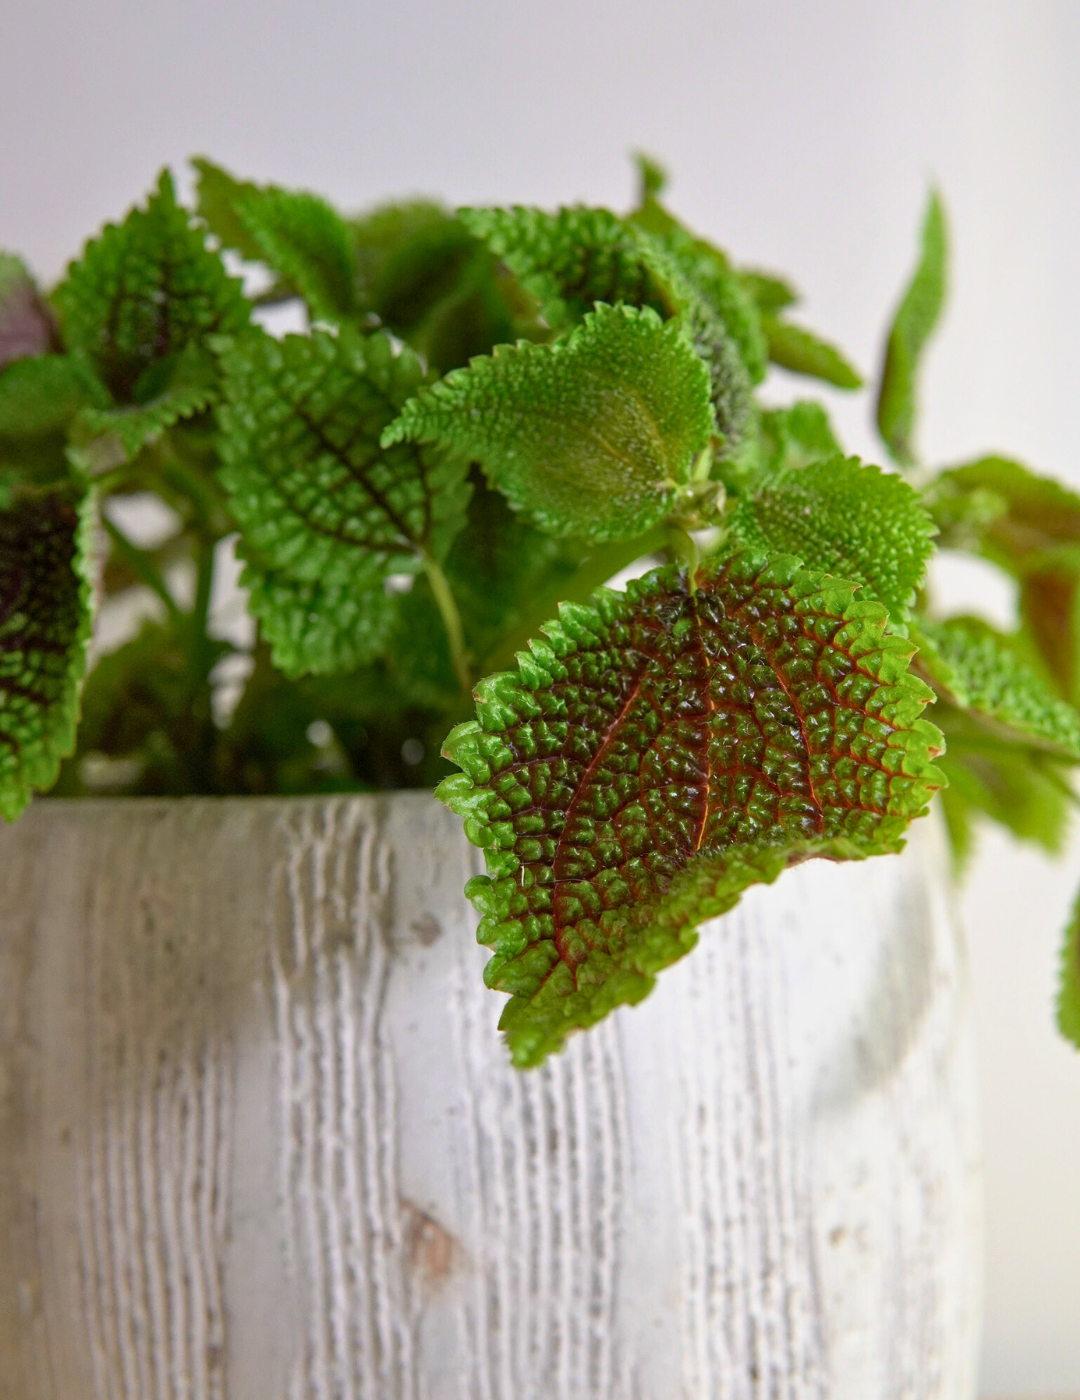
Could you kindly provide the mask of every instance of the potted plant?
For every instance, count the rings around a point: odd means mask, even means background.
[[[766,407],[755,394],[770,363],[851,390],[863,381],[838,351],[789,317],[797,296],[784,278],[739,267],[661,204],[662,172],[644,158],[636,209],[458,209],[415,199],[346,219],[317,196],[243,182],[201,159],[192,210],[164,173],[147,202],[101,232],[46,297],[17,258],[0,261],[0,812],[14,819],[35,790],[99,801],[37,804],[4,838],[3,1141],[0,1210],[10,1251],[0,1350],[23,1395],[97,1394],[497,1395],[848,1394],[904,1383],[926,1396],[973,1385],[975,1189],[963,970],[926,834],[901,861],[856,863],[897,851],[937,791],[958,860],[981,813],[1053,848],[1060,841],[1080,749],[1075,626],[1080,497],[998,456],[931,473],[915,457],[916,374],[945,295],[945,216],[931,198],[917,267],[890,328],[876,409],[889,471],[844,455],[820,403]],[[1022,615],[1015,633],[934,612],[924,575],[935,544],[977,552],[1019,580]],[[468,881],[510,1057],[481,1019],[457,891],[472,865],[457,823],[487,861]],[[134,633],[84,671],[95,611],[143,613]],[[1080,964],[1074,923],[1062,962],[1061,1029],[1080,1042]],[[223,628],[218,601],[236,550],[255,635]],[[748,892],[737,914],[632,1017],[618,1016]],[[270,334],[275,307],[303,310],[303,334]]]

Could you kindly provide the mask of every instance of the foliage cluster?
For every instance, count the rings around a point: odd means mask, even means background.
[[[492,986],[510,994],[502,1022],[516,1063],[533,1064],[615,1006],[645,996],[659,970],[692,947],[698,922],[733,905],[744,888],[812,855],[844,860],[892,851],[938,789],[959,860],[981,814],[1052,850],[1060,847],[1080,748],[1080,497],[1016,462],[993,456],[932,473],[916,455],[918,365],[946,294],[946,227],[939,199],[930,199],[918,264],[890,328],[876,402],[888,470],[845,455],[819,402],[767,408],[757,392],[771,365],[851,391],[863,382],[841,353],[791,317],[797,294],[783,277],[744,267],[682,225],[661,201],[662,173],[642,159],[640,201],[627,216],[585,207],[457,209],[414,199],[347,218],[315,195],[244,182],[200,158],[193,209],[183,206],[166,171],[145,204],[100,232],[47,295],[18,258],[0,254],[0,814],[13,818],[35,790],[74,794],[299,793],[434,785],[487,855],[488,874],[471,882]],[[973,552],[1015,579],[1020,605],[1013,630],[934,612],[925,574],[934,547]],[[1066,938],[1059,1023],[1080,1044],[1080,968],[1076,925]],[[137,618],[121,644],[88,655],[95,611]],[[251,619],[227,627],[218,602],[236,556]],[[275,337],[266,327],[281,306],[302,314],[304,333]],[[150,539],[130,507],[152,500],[164,525]],[[655,567],[619,592],[602,585],[642,561]]]

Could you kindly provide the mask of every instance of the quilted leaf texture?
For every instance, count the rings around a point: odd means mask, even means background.
[[[252,606],[273,646],[275,663],[289,674],[337,670],[370,659],[387,641],[392,620],[383,585],[388,574],[419,571],[426,554],[440,560],[462,525],[469,492],[464,465],[431,449],[408,444],[382,449],[379,436],[422,381],[422,367],[408,348],[396,354],[389,337],[380,332],[368,337],[344,329],[337,336],[321,331],[278,341],[265,334],[247,336],[222,353],[224,402],[219,408],[223,484],[242,534]]]
[[[641,246],[632,229],[610,211],[601,208],[565,207],[553,213],[516,205],[509,208],[463,208],[457,216],[473,236],[480,239],[515,274],[524,289],[538,301],[542,313],[552,328],[561,330],[579,321],[597,302],[649,306],[663,315],[671,310],[643,259]]]
[[[854,584],[807,571],[792,555],[769,558],[743,551],[702,566],[691,591],[684,570],[656,570],[620,594],[600,589],[589,605],[567,605],[519,657],[517,672],[491,676],[477,687],[477,719],[454,729],[444,751],[464,772],[442,782],[437,794],[465,820],[467,836],[486,850],[489,872],[466,889],[481,915],[478,938],[495,950],[485,973],[489,986],[512,994],[500,1022],[516,1065],[536,1065],[576,1030],[649,993],[657,972],[693,947],[698,922],[731,909],[748,884],[772,881],[787,865],[814,856],[857,858],[900,849],[904,830],[944,780],[930,760],[943,748],[940,733],[920,715],[933,692],[906,670],[914,646],[886,631],[886,611],[880,604],[853,601]]]
[[[707,370],[676,321],[663,323],[652,310],[600,305],[563,341],[550,345],[499,346],[491,357],[476,357],[468,368],[455,371],[413,399],[383,437],[384,446],[405,441],[437,441],[459,454],[477,458],[494,486],[550,535],[599,541],[631,539],[649,529],[671,510],[676,488],[688,480],[694,456],[706,446],[714,429]]]
[[[248,323],[249,308],[237,279],[229,278],[219,257],[206,249],[204,233],[192,226],[188,213],[177,203],[171,177],[163,171],[157,189],[143,209],[133,209],[121,225],[106,225],[97,239],[90,242],[53,295],[61,313],[63,338],[68,349],[84,351],[117,402],[141,401],[140,379],[162,360],[217,333],[237,333]]]
[[[899,477],[852,458],[837,455],[796,469],[774,471],[755,493],[742,499],[732,517],[731,528],[748,546],[766,552],[796,553],[810,567],[826,571],[860,583],[899,620],[911,605],[933,549],[934,524],[915,491]]]
[[[54,783],[61,759],[73,749],[78,712],[78,698],[92,622],[92,591],[88,559],[93,530],[90,497],[77,503],[66,490],[47,493],[20,493],[0,515],[0,815],[12,821],[29,801],[34,788],[44,790]]]

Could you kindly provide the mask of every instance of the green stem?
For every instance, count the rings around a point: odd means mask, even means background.
[[[175,628],[181,625],[182,615],[176,602],[152,562],[143,551],[137,548],[128,538],[107,516],[103,516],[103,523],[117,554],[139,579],[159,597],[166,607],[170,620]]]
[[[459,610],[445,575],[440,567],[430,555],[425,552],[423,560],[427,577],[446,629],[454,672],[466,695],[471,693],[473,681]]]
[[[557,616],[558,604],[565,601],[584,602],[599,587],[616,574],[642,557],[656,552],[667,545],[670,536],[666,523],[630,541],[622,541],[599,547],[585,559],[571,578],[543,595],[524,620],[501,640],[484,661],[483,670],[485,674],[506,669],[513,665],[516,653],[524,649],[531,638],[538,636],[542,625]]]

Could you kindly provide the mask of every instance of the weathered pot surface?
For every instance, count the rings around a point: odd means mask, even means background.
[[[423,793],[379,797],[39,803],[0,838],[0,1400],[711,1400],[715,1397],[970,1397],[978,1326],[979,1179],[968,989],[933,821],[917,823],[905,856],[840,867],[814,861],[749,894],[637,1008],[622,1010],[538,1072],[511,1071],[495,1029],[501,998],[485,990],[462,882],[477,866],[455,820]]]

